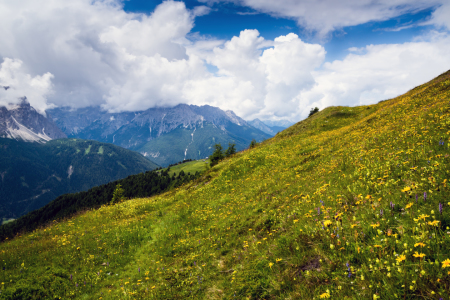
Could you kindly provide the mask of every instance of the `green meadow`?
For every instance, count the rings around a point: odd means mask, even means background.
[[[202,173],[208,170],[209,168],[210,163],[209,159],[203,159],[199,160],[196,160],[182,163],[177,165],[171,166],[169,171],[168,172],[171,176],[173,175],[178,176],[178,175],[182,170],[185,174],[189,173],[193,175],[197,172]],[[161,170],[163,171],[168,169],[169,168],[165,168]]]
[[[135,199],[89,211],[4,242],[0,245],[1,299],[327,299],[450,299],[450,199],[449,195],[450,71],[429,82],[398,97],[369,106],[351,107],[330,107],[291,127],[251,149],[236,154],[204,172],[201,177],[169,192],[151,198]]]

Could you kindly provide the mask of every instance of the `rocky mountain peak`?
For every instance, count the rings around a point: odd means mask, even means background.
[[[22,97],[18,104],[0,107],[0,137],[8,138],[32,142],[39,142],[43,143],[52,139],[65,138],[66,136],[56,125],[52,120],[39,113],[31,106],[26,97]]]

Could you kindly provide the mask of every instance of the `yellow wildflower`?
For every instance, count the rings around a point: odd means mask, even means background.
[[[329,220],[325,220],[327,221],[323,221],[325,222],[323,223],[325,227],[328,227],[333,223]]]
[[[417,246],[424,247],[425,245],[427,245],[421,242],[414,244],[414,247],[419,247]]]
[[[404,261],[406,258],[406,256],[405,255],[401,255],[395,259],[399,262],[400,262]]]
[[[417,257],[422,258],[426,256],[424,253],[420,253],[420,255],[416,250],[415,254],[412,255],[417,258]]]
[[[442,264],[442,268],[445,268],[450,267],[450,259],[447,259],[443,261]]]
[[[322,294],[319,296],[321,299],[327,298],[330,298],[330,294],[326,292]]]
[[[440,221],[436,220],[428,222],[428,225],[435,226],[437,227],[438,226]]]

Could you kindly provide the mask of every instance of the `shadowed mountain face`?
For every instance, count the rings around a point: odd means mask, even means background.
[[[157,168],[158,166],[137,153],[114,145],[92,141],[88,141],[73,139],[60,139],[50,141],[44,144],[23,142],[10,139],[0,138],[0,218],[15,218],[33,210],[41,207],[62,194],[78,192],[128,176]]]
[[[54,121],[69,137],[95,140],[110,143],[129,149],[137,151],[148,157],[159,165],[167,165],[185,159],[199,159],[211,155],[214,143],[220,143],[226,148],[229,142],[235,143],[238,151],[247,148],[253,138],[259,142],[271,136],[252,126],[231,111],[223,111],[218,108],[210,106],[198,106],[181,104],[171,108],[152,108],[145,111],[135,112],[110,113],[103,111],[98,107],[92,107],[73,110],[69,108],[60,108],[48,110]]]
[[[55,124],[52,120],[38,113],[27,101],[24,96],[20,104],[9,107],[0,107],[0,137],[31,142],[37,142],[44,143],[52,139],[65,138],[66,136]]]

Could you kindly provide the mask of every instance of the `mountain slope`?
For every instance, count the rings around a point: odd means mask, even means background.
[[[30,143],[0,138],[0,217],[11,217],[15,218],[40,207],[62,194],[86,190],[92,187],[125,177],[129,175],[155,169],[157,165],[144,158],[139,154],[110,144],[72,139],[51,140],[45,144]]]
[[[198,106],[181,104],[171,108],[154,108],[139,112],[108,113],[96,108],[73,110],[66,108],[53,109],[49,111],[57,125],[69,136],[86,139],[91,139],[115,144],[128,149],[138,151],[157,163],[164,166],[175,163],[184,159],[198,159],[208,157],[212,152],[212,146],[219,141],[225,148],[230,141],[235,143],[238,151],[247,148],[252,139],[261,141],[271,136],[251,126],[245,121],[237,116],[231,111],[223,111],[218,108],[210,106]]]
[[[24,97],[20,104],[9,107],[0,107],[0,137],[31,142],[37,142],[44,143],[52,139],[65,138],[66,136],[51,120],[40,114],[27,102],[26,97]]]
[[[430,82],[418,87],[399,97],[370,106],[352,107],[330,107],[294,125],[254,148],[237,154],[221,162],[196,181],[162,195],[134,200],[88,212],[65,222],[61,222],[0,245],[0,258],[6,262],[4,274],[6,278],[2,295],[5,299],[58,298],[149,299],[317,299],[321,298],[346,299],[418,299],[447,299],[450,279],[450,239],[447,232],[450,225],[448,197],[450,114],[450,71]]]

